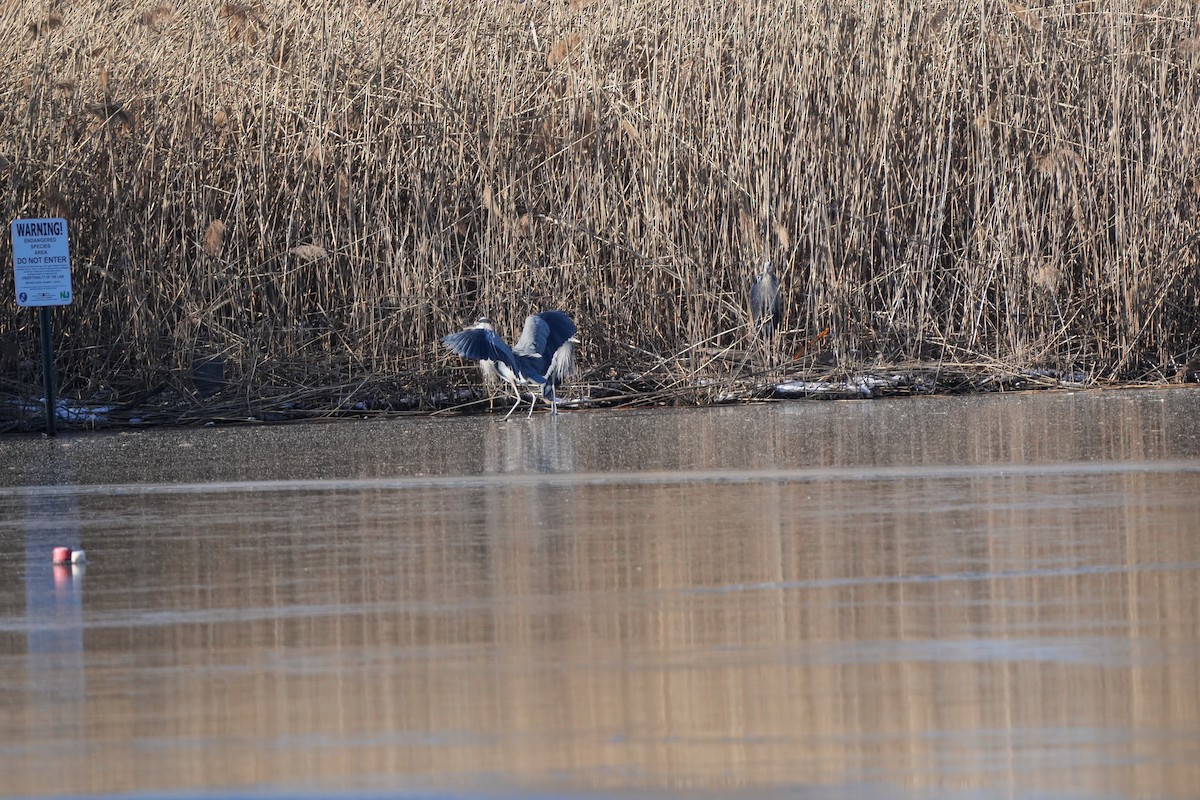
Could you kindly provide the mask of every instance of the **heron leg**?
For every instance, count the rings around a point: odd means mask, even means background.
[[[514,405],[506,415],[505,414],[504,420],[508,420],[514,411],[518,408],[522,401],[522,399],[519,388],[514,381],[509,384],[513,390],[516,397],[516,401]]]
[[[532,414],[536,405],[537,392],[532,390],[531,395],[530,407],[527,418],[530,419],[532,418]]]

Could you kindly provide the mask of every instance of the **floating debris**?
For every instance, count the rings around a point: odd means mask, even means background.
[[[883,377],[868,374],[849,378],[844,381],[788,381],[775,385],[775,393],[781,397],[807,397],[818,396],[838,398],[869,398],[879,394],[892,392],[905,383],[905,377],[898,375]]]

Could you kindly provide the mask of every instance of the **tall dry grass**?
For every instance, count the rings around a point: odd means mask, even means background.
[[[70,389],[149,386],[182,375],[197,358],[225,356],[230,377],[250,395],[324,386],[363,386],[390,375],[399,389],[427,395],[460,365],[438,346],[439,337],[485,312],[514,333],[529,310],[558,306],[576,315],[585,338],[583,362],[593,379],[632,373],[652,379],[704,379],[721,372],[710,353],[749,345],[746,290],[763,257],[779,264],[789,329],[779,355],[807,352],[817,332],[843,365],[922,359],[1081,371],[1102,379],[1163,379],[1200,348],[1197,208],[1200,202],[1200,31],[1194,2],[1145,0],[1021,6],[1015,3],[668,0],[480,2],[437,0],[137,3],[129,10],[85,1],[4,4],[0,17],[0,189],[8,218],[61,214],[71,220],[76,304],[56,314],[60,374]],[[37,354],[36,316],[8,301],[0,309],[0,376],[8,379]]]

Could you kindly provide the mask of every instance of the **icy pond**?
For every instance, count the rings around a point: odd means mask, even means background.
[[[405,418],[386,421],[7,437],[0,446],[0,795],[162,797],[639,798],[1184,798],[1200,793],[1200,390],[1178,389],[775,404],[679,410],[562,412],[557,418]],[[54,546],[86,549],[86,567],[52,566]]]

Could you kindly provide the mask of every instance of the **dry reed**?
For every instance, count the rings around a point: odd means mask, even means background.
[[[56,313],[59,368],[65,391],[83,395],[108,385],[128,394],[182,378],[195,360],[219,355],[243,397],[362,385],[429,403],[451,381],[474,376],[439,346],[439,337],[485,312],[511,333],[531,309],[564,308],[581,323],[585,378],[595,385],[664,387],[675,401],[708,401],[713,383],[746,379],[724,354],[753,352],[745,297],[750,278],[766,256],[780,267],[788,329],[773,356],[789,371],[938,361],[1013,374],[1033,367],[1085,373],[1097,380],[1167,380],[1200,352],[1197,221],[1200,141],[1197,5],[1181,0],[1095,4],[832,3],[815,0],[471,3],[433,0],[109,4],[83,0],[48,13],[44,4],[3,3],[0,164],[8,218],[61,214],[70,218],[76,303]],[[0,378],[14,387],[37,352],[36,316],[4,304]]]

